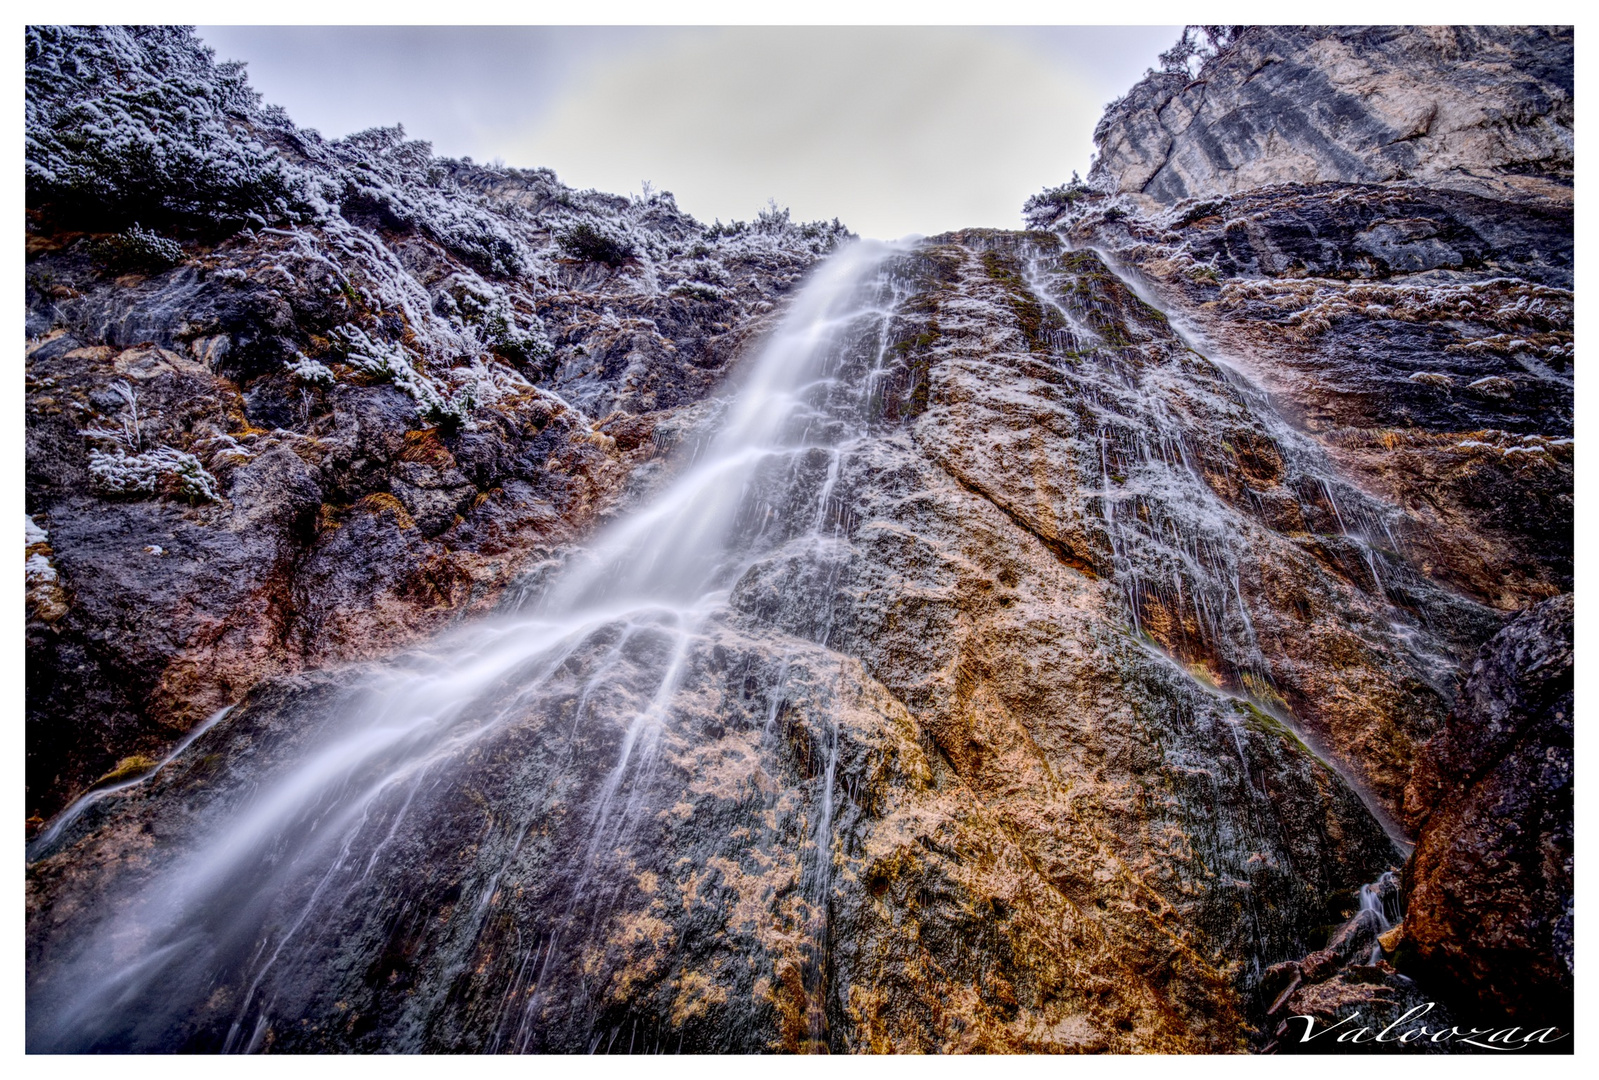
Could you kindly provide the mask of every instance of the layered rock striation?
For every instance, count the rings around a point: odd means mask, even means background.
[[[1529,193],[1569,203],[1573,164],[1573,33],[1570,27],[1304,27],[1239,27],[1222,49],[1196,70],[1154,72],[1108,108],[1095,133],[1098,152],[1089,181],[1152,206],[1288,183],[1377,183],[1414,180],[1427,186],[1514,197]]]

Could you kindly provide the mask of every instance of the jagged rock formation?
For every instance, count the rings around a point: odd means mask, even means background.
[[[218,65],[184,29],[29,30],[27,511],[50,539],[48,602],[30,606],[28,662],[28,811],[42,820],[101,776],[157,759],[182,733],[268,675],[383,654],[496,602],[503,589],[647,482],[656,461],[800,274],[846,235],[838,224],[797,226],[775,210],[750,224],[704,226],[678,211],[669,192],[632,199],[568,189],[546,171],[495,170],[438,158],[393,128],[328,142],[257,101],[236,66]]]
[[[1475,987],[1450,1005],[1503,1008],[1553,992],[1542,964],[1571,924],[1510,917],[1492,947],[1528,960],[1517,983],[1453,936],[1485,906],[1474,850],[1502,851],[1518,914],[1556,909],[1569,887],[1569,698],[1558,698],[1569,595],[1498,632],[1512,614],[1572,589],[1571,208],[1555,189],[1569,163],[1569,32],[1522,71],[1529,32],[1248,31],[1188,82],[1147,79],[1101,125],[1097,189],[1061,188],[1028,204],[1034,232],[961,231],[883,255],[776,427],[801,433],[737,477],[729,577],[692,604],[603,611],[546,650],[547,603],[616,527],[692,480],[732,408],[719,396],[789,316],[793,286],[844,234],[771,211],[750,225],[702,227],[661,196],[627,199],[570,191],[549,175],[439,160],[392,130],[331,142],[296,128],[179,31],[29,31],[29,799],[40,817],[99,783],[35,843],[28,872],[29,1038],[32,1049],[596,1051],[1241,1051],[1268,1047],[1287,1013],[1403,1012],[1441,972]],[[1375,102],[1337,132],[1292,120],[1316,73]],[[1399,149],[1374,144],[1385,118],[1435,82],[1436,120]],[[1420,828],[1403,929],[1392,927],[1403,827]],[[1459,87],[1484,84],[1472,106],[1520,103],[1490,138]],[[145,122],[172,95],[194,104],[177,127]],[[1520,832],[1495,833],[1480,808],[1513,804]]]
[[[1573,165],[1573,34],[1570,27],[1247,27],[1197,72],[1154,72],[1108,109],[1094,135],[1098,150],[1090,182],[1164,207],[1186,198],[1226,195],[1284,183],[1418,181],[1433,186],[1504,196],[1531,193],[1568,201]]]
[[[1360,185],[1313,188],[1272,188],[1226,199],[1186,203],[1154,218],[1130,217],[1103,202],[1067,227],[1074,241],[1099,247],[1136,272],[1212,346],[1233,357],[1275,397],[1286,416],[1320,441],[1361,484],[1405,511],[1389,531],[1439,581],[1507,612],[1571,588],[1573,299],[1570,290],[1571,219],[1545,208],[1479,201],[1445,212],[1459,197]],[[1414,236],[1379,260],[1360,255],[1361,238],[1408,231]],[[1455,234],[1456,251],[1427,234]]]

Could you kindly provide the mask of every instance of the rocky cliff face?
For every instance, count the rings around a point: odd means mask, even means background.
[[[148,984],[138,1023],[76,1028],[82,1046],[221,1048],[243,1012],[271,1048],[586,1049],[628,1043],[698,1050],[1243,1050],[1259,972],[1314,943],[1344,894],[1398,861],[1392,842],[1340,769],[1384,799],[1445,710],[1430,653],[1450,646],[1382,597],[1356,554],[1339,562],[1335,499],[1354,513],[1366,502],[1332,482],[1320,458],[1225,370],[1195,354],[1092,255],[1070,253],[1050,234],[956,234],[890,261],[886,315],[839,346],[845,384],[822,414],[865,429],[828,452],[801,449],[751,495],[787,522],[817,522],[750,563],[701,629],[621,619],[568,650],[559,677],[493,690],[471,709],[497,718],[461,766],[393,806],[380,799],[344,843],[354,852],[390,828],[382,858],[358,873],[320,856],[296,867],[261,927],[286,947],[258,994],[244,938],[208,944],[230,992],[210,1003]],[[239,810],[236,770],[293,770],[315,741],[314,716],[358,708],[360,682],[336,675],[271,683],[74,844],[35,865],[37,970],[57,975],[100,964],[87,897],[123,897],[109,926],[142,924],[140,881],[165,881]],[[638,708],[663,686],[657,751],[625,772]],[[430,676],[405,678],[384,696],[422,694]],[[318,934],[285,932],[299,903]],[[1293,729],[1299,723],[1333,747],[1318,754]],[[37,1000],[68,1003],[46,978]]]
[[[1475,191],[1365,182],[1207,191],[1167,208],[1105,190],[1062,188],[1028,204],[1034,232],[959,232],[869,256],[851,248],[793,288],[842,233],[770,213],[749,226],[704,228],[658,198],[572,193],[549,176],[437,161],[391,132],[327,144],[256,104],[181,33],[30,32],[30,169],[29,518],[30,808],[43,817],[98,779],[98,788],[34,839],[28,878],[30,1047],[59,1049],[589,1051],[1239,1051],[1267,1047],[1288,1011],[1402,1010],[1442,974],[1480,988],[1449,1005],[1511,1011],[1557,984],[1498,975],[1502,956],[1554,974],[1569,913],[1569,673],[1569,596],[1498,632],[1513,613],[1572,588],[1570,204],[1523,183]],[[272,196],[198,217],[181,189],[132,210],[137,189],[82,178],[143,176],[146,158],[59,136],[111,74],[136,97],[204,88],[216,107],[189,132]],[[1472,75],[1512,95],[1509,32],[1461,33],[1423,54],[1404,35],[1247,31],[1202,74],[1235,87],[1268,41],[1372,75],[1430,56],[1445,89]],[[1126,102],[1101,125],[1101,145],[1157,156],[1140,113]],[[1459,927],[1504,892],[1509,920],[1484,949],[1466,948]],[[1286,84],[1248,108],[1258,126],[1293,111]],[[771,395],[753,442],[728,444],[756,393]],[[677,595],[660,584],[702,561],[704,582]],[[1405,828],[1419,830],[1398,927]]]
[[[1154,73],[1109,107],[1095,134],[1098,151],[1090,182],[1137,197],[1146,206],[1166,206],[1186,198],[1234,194],[1269,185],[1324,182],[1365,183],[1416,180],[1426,185],[1503,196],[1532,194],[1569,202],[1573,162],[1573,33],[1569,27],[1448,27],[1410,28],[1247,27],[1199,70]]]

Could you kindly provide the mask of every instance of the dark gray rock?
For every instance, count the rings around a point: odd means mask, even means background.
[[[1574,673],[1573,666],[1574,596],[1569,594],[1542,603],[1515,620],[1485,646],[1472,667],[1460,702],[1420,758],[1405,804],[1417,828],[1418,843],[1404,875],[1407,896],[1406,943],[1415,951],[1417,964],[1475,1015],[1537,1026],[1554,1024],[1571,1031],[1573,1000],[1574,829],[1573,806]]]

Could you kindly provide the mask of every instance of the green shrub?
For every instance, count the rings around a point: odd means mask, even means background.
[[[618,267],[634,257],[636,253],[634,246],[624,238],[600,229],[589,223],[583,221],[555,237],[557,244],[569,257],[589,262],[597,262],[613,267]]]
[[[136,223],[130,230],[89,242],[89,254],[98,262],[114,273],[140,272],[149,273],[159,272],[184,261],[186,254],[177,242],[145,229]]]

